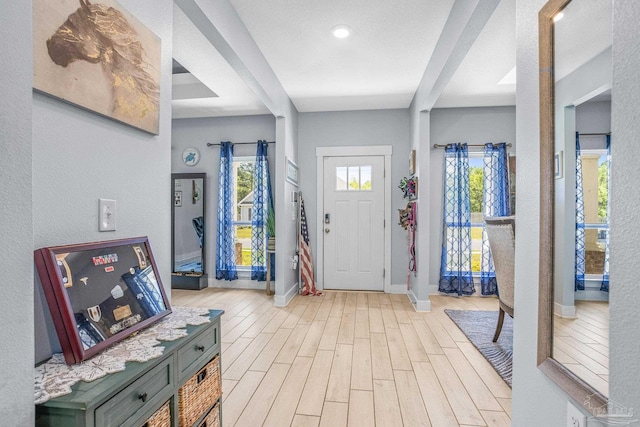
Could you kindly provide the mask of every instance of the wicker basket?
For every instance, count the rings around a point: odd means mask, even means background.
[[[179,389],[178,396],[178,409],[179,427],[189,427],[204,414],[208,411],[221,395],[221,383],[219,363],[219,356],[217,356],[201,370],[193,376]]]
[[[203,420],[197,427],[220,427],[220,417],[219,402],[211,410]]]
[[[144,423],[142,427],[171,427],[170,401],[168,401],[163,405]]]

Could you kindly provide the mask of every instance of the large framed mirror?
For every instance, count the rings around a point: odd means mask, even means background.
[[[606,412],[608,391],[609,330],[608,277],[609,210],[608,206],[611,134],[611,32],[612,0],[549,0],[539,14],[540,78],[541,195],[540,230],[540,284],[538,366],[578,403],[593,414]]]
[[[202,289],[207,286],[207,279],[205,257],[206,237],[206,173],[174,173],[172,177],[172,192],[173,196],[172,213],[172,288],[187,289]]]

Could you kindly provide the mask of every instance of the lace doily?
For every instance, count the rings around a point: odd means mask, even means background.
[[[209,323],[209,309],[203,308],[181,307],[172,307],[172,313],[165,317],[157,323],[120,342],[91,358],[75,365],[67,365],[61,353],[55,354],[45,363],[35,368],[35,403],[40,404],[56,397],[71,393],[71,386],[80,381],[90,382],[112,373],[123,371],[127,361],[144,362],[162,356],[165,347],[159,345],[163,341],[171,341],[187,336],[186,326]]]

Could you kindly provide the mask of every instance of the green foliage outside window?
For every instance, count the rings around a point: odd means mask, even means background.
[[[608,199],[608,174],[609,162],[605,160],[598,168],[598,217],[603,219],[607,217]]]
[[[484,176],[482,167],[470,167],[469,170],[470,198],[470,204],[471,212],[483,212],[482,206],[483,200],[483,184]]]

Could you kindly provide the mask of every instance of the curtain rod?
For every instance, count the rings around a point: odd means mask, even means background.
[[[434,149],[441,148],[445,148],[448,146],[453,145],[451,144],[434,144],[433,147]],[[484,147],[488,144],[467,144],[468,147]],[[511,143],[507,143],[507,147],[511,147],[512,145]]]
[[[604,133],[577,133],[581,136],[604,136],[611,135],[611,132],[608,132]]]
[[[259,141],[256,141],[252,142],[238,142],[232,143],[233,145],[252,144],[257,144],[258,142]],[[208,144],[207,142],[207,147],[218,146],[222,143],[213,143],[209,142]],[[274,141],[267,141],[268,144],[272,144],[277,143]]]

